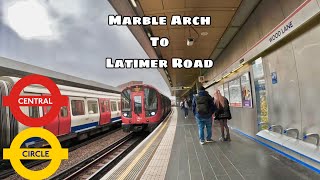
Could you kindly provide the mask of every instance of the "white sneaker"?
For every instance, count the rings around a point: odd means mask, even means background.
[[[201,146],[202,145],[206,143],[204,141],[200,141]]]

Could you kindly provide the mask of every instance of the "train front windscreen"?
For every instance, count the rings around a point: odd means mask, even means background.
[[[122,109],[122,115],[125,117],[131,118],[132,117],[131,108],[131,90],[129,89],[125,90],[124,90],[121,95]]]
[[[140,86],[136,86],[129,89],[123,90],[121,95],[122,103],[122,114],[124,117],[131,118],[133,117],[133,113],[139,115],[143,114],[146,118],[147,117],[155,116],[158,110],[158,94],[156,90],[152,88],[144,87]]]
[[[157,91],[155,89],[149,88],[144,88],[144,92],[145,98],[144,97],[145,105],[145,112],[147,117],[153,116],[157,114],[156,113],[158,109],[158,104]]]

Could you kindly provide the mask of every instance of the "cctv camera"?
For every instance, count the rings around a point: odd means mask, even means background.
[[[192,46],[194,42],[194,39],[191,37],[187,39],[187,46]]]

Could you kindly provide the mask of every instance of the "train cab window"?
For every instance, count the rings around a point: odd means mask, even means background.
[[[127,112],[131,111],[131,100],[130,96],[131,92],[130,89],[126,89],[128,90],[124,90],[121,95],[121,100],[122,110],[123,112]]]
[[[72,115],[75,116],[84,115],[85,113],[84,101],[82,100],[72,100],[71,103],[72,111]]]
[[[111,111],[117,111],[117,103],[115,101],[111,101]]]
[[[140,96],[134,96],[134,110],[135,114],[141,114],[142,112],[142,97]]]
[[[68,107],[67,106],[63,106],[62,108],[61,106],[60,113],[60,117],[68,117]]]
[[[146,116],[148,117],[153,116],[156,114],[158,105],[157,91],[154,89],[149,88],[145,88],[144,90],[145,98],[144,100],[145,104],[144,102]]]
[[[39,108],[39,107],[34,106],[30,106],[29,109],[29,117],[34,118],[39,118],[40,117]]]
[[[98,105],[97,101],[92,100],[88,100],[87,105],[88,103],[88,113],[91,114],[97,114],[98,112]]]

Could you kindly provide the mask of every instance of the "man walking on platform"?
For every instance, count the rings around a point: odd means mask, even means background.
[[[188,104],[187,99],[186,98],[183,102],[184,110],[185,116],[185,120],[188,116],[189,107]]]
[[[212,137],[212,115],[216,110],[217,109],[213,101],[213,99],[208,93],[203,86],[200,86],[199,89],[197,96],[194,97],[193,100],[192,104],[193,112],[195,116],[198,126],[199,136],[200,140],[200,144],[204,144],[206,142],[213,142]],[[207,136],[205,142],[204,135],[204,130],[205,126],[207,130]]]

